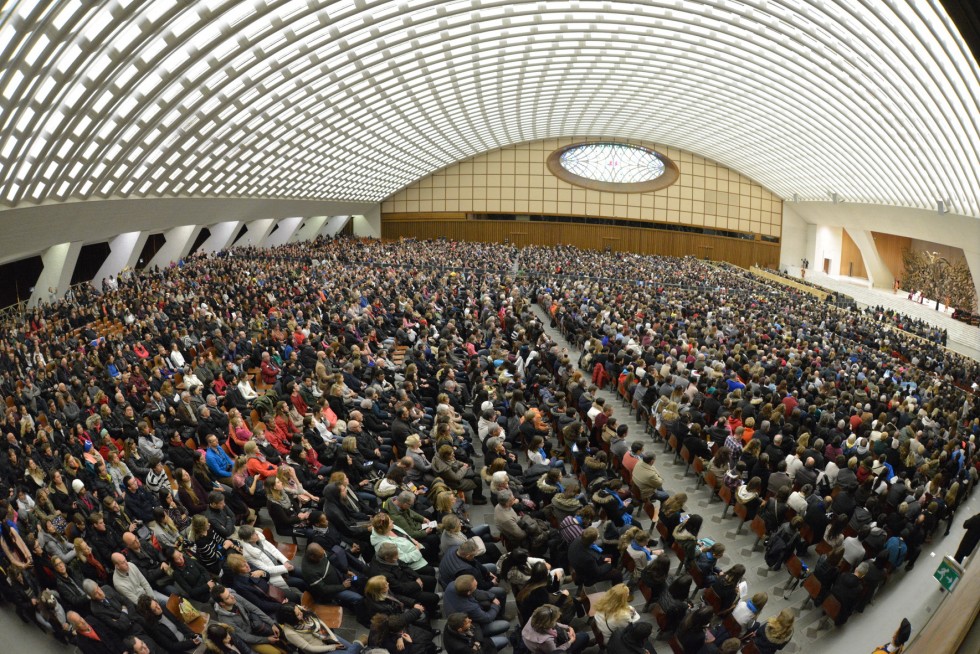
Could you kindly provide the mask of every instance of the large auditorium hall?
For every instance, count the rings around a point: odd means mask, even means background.
[[[600,654],[965,654],[980,651],[980,493],[980,81],[980,8],[968,0],[0,0],[0,571],[0,637],[18,652],[102,654]]]

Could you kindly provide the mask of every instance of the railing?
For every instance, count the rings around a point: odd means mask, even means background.
[[[22,319],[29,308],[30,299],[29,297],[16,303],[0,308],[0,321],[5,321],[12,318],[15,314],[19,314]],[[91,282],[86,281],[71,285],[61,297],[64,298],[71,291],[90,284]],[[42,299],[38,304],[39,306],[43,305],[52,304]]]
[[[829,293],[795,281],[779,275],[774,274],[763,269],[753,266],[748,270],[752,273],[756,275],[795,289],[811,294],[819,298],[823,303],[830,294]]]
[[[956,652],[969,632],[980,611],[980,564],[972,562],[966,568],[965,573],[951,593],[943,599],[935,613],[917,634],[906,649],[904,654],[931,654]]]

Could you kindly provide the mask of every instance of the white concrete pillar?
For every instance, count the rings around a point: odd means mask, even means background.
[[[320,236],[332,237],[339,233],[347,224],[349,221],[353,220],[353,216],[344,215],[330,217],[319,233]]]
[[[149,236],[149,232],[129,232],[120,234],[110,241],[110,253],[94,277],[92,283],[97,289],[101,289],[101,284],[104,279],[110,276],[117,276],[123,269],[132,268],[137,264],[139,256]]]
[[[878,253],[872,232],[864,230],[845,229],[859,249],[872,287],[887,288],[892,288],[894,280],[893,275]]]
[[[379,202],[362,215],[357,215],[353,216],[353,231],[354,235],[360,237],[377,238],[381,238],[381,206]]]
[[[151,269],[155,267],[163,268],[187,255],[202,227],[198,225],[182,225],[171,229],[164,233],[166,241],[156,254],[145,267]]]
[[[320,230],[329,218],[325,216],[318,216],[314,217],[309,217],[304,220],[289,241],[294,243],[311,241],[316,238]]]
[[[275,247],[287,243],[299,228],[303,221],[303,217],[291,217],[282,219],[278,221],[278,226],[266,239],[263,245],[268,248]]]
[[[43,269],[35,285],[29,301],[29,306],[33,307],[41,303],[47,303],[61,298],[68,289],[82,245],[80,241],[50,246],[42,255]]]
[[[275,223],[275,219],[269,218],[251,221],[247,225],[247,231],[240,240],[233,244],[234,248],[251,246],[262,247],[273,226]]]
[[[214,253],[228,248],[239,231],[240,225],[240,221],[229,221],[215,224],[209,227],[210,236],[200,247],[198,251],[204,253]]]

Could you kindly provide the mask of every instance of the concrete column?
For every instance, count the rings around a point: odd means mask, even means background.
[[[91,282],[97,288],[101,289],[101,284],[104,279],[110,276],[116,276],[123,270],[127,268],[133,268],[137,263],[138,258],[149,236],[149,232],[131,232],[120,234],[110,241],[110,254],[100,268]]]
[[[282,218],[278,223],[278,228],[270,234],[263,245],[269,248],[281,245],[287,243],[299,228],[303,221],[303,217]]]
[[[353,231],[354,235],[360,237],[377,238],[381,238],[381,221],[380,202],[368,210],[362,215],[357,215],[353,216]]]
[[[302,225],[293,235],[289,241],[294,243],[311,241],[316,238],[320,230],[327,221],[329,217],[323,216],[312,217],[306,218]]]
[[[42,255],[43,268],[29,300],[30,307],[60,299],[68,289],[83,242],[72,242],[50,246]]]
[[[171,229],[164,233],[165,243],[148,263],[146,268],[151,269],[155,267],[163,268],[187,255],[202,227],[198,225],[182,225]]]
[[[240,221],[230,221],[215,224],[209,227],[210,236],[200,247],[198,251],[204,253],[211,253],[220,251],[228,248],[239,230],[240,225]]]
[[[895,279],[890,270],[879,255],[872,233],[865,230],[846,229],[848,234],[859,249],[872,287],[891,288]]]
[[[334,216],[329,218],[326,223],[318,234],[322,236],[332,237],[339,233],[347,224],[349,221],[353,220],[353,216],[342,215],[340,216]]]
[[[978,306],[980,306],[980,251],[973,251],[965,249],[963,251],[971,273],[973,283],[975,287],[976,296],[978,301]],[[972,309],[974,312],[978,309],[976,305]]]
[[[233,248],[252,246],[260,247],[264,245],[265,240],[275,223],[275,219],[270,218],[266,219],[261,219],[252,221],[247,224],[248,230],[239,241],[233,244]]]

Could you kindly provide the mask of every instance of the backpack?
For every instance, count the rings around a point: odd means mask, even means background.
[[[774,570],[779,570],[784,562],[788,557],[791,543],[787,539],[786,531],[777,531],[772,537],[766,549],[764,557],[767,565]]]
[[[516,625],[508,635],[508,639],[512,647],[513,654],[531,654],[530,651],[525,644],[522,635],[522,628],[520,624]]]

